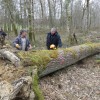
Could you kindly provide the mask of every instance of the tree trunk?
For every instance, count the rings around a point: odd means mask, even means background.
[[[14,1],[10,0],[12,1],[5,1],[7,0],[3,1],[5,2],[5,5],[7,8],[11,18],[10,17],[11,24],[12,22],[12,27],[15,34],[17,37],[18,34],[15,21],[14,16],[12,12],[12,10],[13,6],[12,8],[13,4],[12,2]]]
[[[85,5],[84,3],[84,7],[81,9],[83,9],[82,12],[82,17],[81,21],[82,19],[81,27],[82,33],[84,29],[83,30],[84,25],[83,21],[84,23],[84,17],[86,9]]]
[[[42,20],[44,18],[44,14],[43,3],[42,2],[44,1],[40,0],[39,0],[41,8],[41,10]]]
[[[63,2],[64,1],[60,0],[61,10],[61,12],[60,23],[61,26],[64,26],[63,23]],[[62,28],[63,27],[61,27],[61,28]]]
[[[33,40],[33,38],[35,43],[35,39],[34,28],[34,4],[33,0],[29,0],[28,2],[27,0],[27,5],[28,3],[27,8],[28,12],[28,16],[29,30],[29,38],[32,43]]]
[[[50,27],[53,27],[53,20],[52,16],[51,5],[50,0],[48,0],[49,13],[49,21]]]
[[[68,41],[70,45],[73,45],[74,44],[73,33],[73,27],[74,29],[73,24],[73,0],[71,0],[71,4],[70,8],[71,12],[69,22],[69,30]]]
[[[31,66],[35,65],[39,67],[38,68],[39,76],[42,77],[49,74],[54,72],[58,70],[71,65],[87,57],[100,52],[100,43],[91,43],[89,44],[85,44],[77,46],[70,47],[70,48],[54,50],[47,50],[35,51],[23,52],[19,52],[18,55],[22,60],[23,64],[23,66]]]
[[[99,52],[100,52],[100,42],[98,45],[96,44],[97,45],[93,44],[86,44],[78,46],[75,46],[71,48],[69,48],[65,50],[60,50],[59,53],[59,57],[58,55],[57,59],[55,59],[49,62],[47,66],[46,65],[46,69],[40,74],[40,77],[42,77],[46,75],[56,71],[63,68],[73,64],[79,61],[80,60],[81,60],[91,55],[93,55]]]
[[[89,13],[89,4],[90,0],[87,0],[87,34],[89,31],[89,16],[90,18]]]
[[[2,56],[3,57],[7,59],[12,62],[12,65],[13,63],[16,67],[20,66],[20,59],[16,56],[15,55],[15,54],[5,49],[1,49],[0,52],[0,53]]]
[[[35,64],[38,68],[37,67],[39,74],[39,76],[42,77],[49,74],[54,72],[58,70],[71,65],[89,56],[93,55],[97,53],[100,53],[100,43],[91,43],[89,44],[85,44],[77,46],[75,46],[68,48],[64,49],[52,50],[45,50],[33,51],[23,52],[25,51],[16,52],[18,57],[17,57],[12,53],[4,49],[1,49],[0,52],[1,55],[11,61],[15,66],[19,66],[20,64],[20,60],[21,58],[21,62],[23,66],[35,66]]]
[[[69,16],[68,9],[70,2],[70,0],[65,0],[65,4],[66,12],[66,32],[69,33]]]
[[[34,43],[34,45],[36,41],[35,37],[34,26],[34,0],[32,0],[32,31]]]

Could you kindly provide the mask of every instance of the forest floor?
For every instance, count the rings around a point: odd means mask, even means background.
[[[10,61],[4,60],[0,58],[0,81],[8,81],[6,82],[12,83],[13,81],[18,79],[22,77],[23,76],[25,76],[26,72],[25,68],[21,67],[16,67],[9,62]]]
[[[45,97],[45,100],[100,100],[100,61],[98,64],[95,60],[95,56],[93,57],[91,57],[86,59],[81,62],[64,69],[57,72],[51,76],[48,76],[40,80],[40,86],[42,90]]]

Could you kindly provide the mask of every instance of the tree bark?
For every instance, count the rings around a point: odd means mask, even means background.
[[[2,56],[3,57],[11,61],[13,65],[14,64],[17,68],[17,66],[20,66],[20,59],[16,56],[15,55],[15,54],[5,49],[1,49],[0,52],[0,53]]]
[[[52,15],[51,6],[50,0],[48,0],[49,13],[49,21],[50,27],[53,27],[53,19]]]
[[[89,29],[89,16],[90,18],[89,13],[89,4],[90,0],[86,0],[87,4],[86,7],[87,5],[87,33]]]
[[[15,21],[14,16],[12,12],[13,10],[12,11],[13,7],[13,1],[11,0],[8,1],[4,0],[5,4],[5,5],[7,8],[11,18],[10,19],[10,20],[12,24],[13,32],[14,30],[16,37],[18,34]]]
[[[65,50],[60,50],[58,51],[59,53],[58,57],[55,59],[54,59],[47,64],[46,68],[40,75],[40,77],[42,77],[58,70],[71,65],[89,56],[93,55],[97,53],[100,53],[100,43],[98,44],[86,44],[78,46],[76,46],[69,48]]]
[[[25,52],[23,51],[17,52],[17,56],[16,56],[12,53],[4,49],[1,49],[0,52],[1,55],[9,60],[16,66],[20,65],[20,60],[21,58],[21,62],[23,66],[35,66],[35,64],[38,68],[37,67],[39,74],[39,76],[42,77],[49,74],[54,72],[58,70],[71,65],[89,56],[93,55],[97,53],[100,53],[100,43],[88,43],[90,44],[85,44],[77,46],[75,46],[68,48],[64,49],[52,50],[47,50],[31,51]]]
[[[23,52],[19,52],[18,54],[19,56],[22,60],[24,66],[31,66],[35,65],[39,67],[38,68],[39,76],[42,77],[49,74],[54,72],[58,70],[71,65],[87,57],[100,52],[100,43],[92,43],[88,44],[85,44],[77,46],[75,46],[68,48],[64,49],[52,50],[43,50],[35,51]]]
[[[31,86],[32,82],[32,78],[29,76],[25,76],[27,77],[23,77],[17,80],[12,83],[9,83],[5,81],[0,82],[0,100],[11,100],[15,98],[16,98],[16,97],[20,91],[21,95],[22,93],[24,97],[25,96],[27,99],[30,95],[31,91],[31,88],[28,88]],[[29,95],[25,95],[28,94],[29,94]]]

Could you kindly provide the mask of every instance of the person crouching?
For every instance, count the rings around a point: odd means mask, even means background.
[[[59,34],[58,33],[56,28],[52,28],[51,30],[52,31],[48,33],[47,36],[46,45],[48,50],[54,50],[58,48],[58,47],[62,47],[62,42]]]

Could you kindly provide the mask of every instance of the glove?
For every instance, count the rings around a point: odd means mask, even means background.
[[[21,47],[20,48],[19,44],[14,45],[16,46],[16,48],[20,49]]]
[[[56,50],[56,47],[53,43],[51,46],[50,44],[50,49],[55,50]]]

